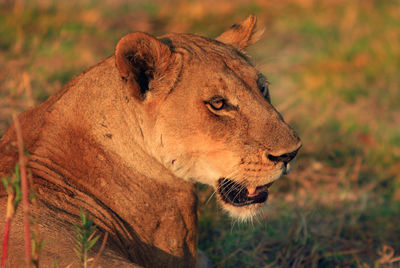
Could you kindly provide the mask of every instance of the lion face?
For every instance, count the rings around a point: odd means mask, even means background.
[[[177,177],[207,184],[215,188],[219,200],[224,208],[236,217],[245,218],[255,215],[267,200],[269,186],[283,174],[289,173],[291,160],[295,157],[301,145],[299,138],[270,103],[267,80],[249,61],[241,51],[254,40],[256,19],[252,15],[240,25],[236,25],[218,37],[217,41],[194,35],[174,34],[166,35],[158,39],[142,34],[123,39],[117,44],[116,59],[117,66],[137,100],[142,124],[141,129],[146,150]]]

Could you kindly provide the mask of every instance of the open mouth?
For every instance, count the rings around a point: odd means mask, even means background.
[[[268,188],[274,183],[272,182],[265,185],[259,186],[255,188],[246,187],[238,183],[231,180],[224,178],[218,179],[218,192],[223,200],[225,202],[238,207],[245,206],[253,204],[262,203],[266,202],[268,195]]]

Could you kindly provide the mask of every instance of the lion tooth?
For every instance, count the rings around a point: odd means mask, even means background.
[[[253,196],[257,195],[256,192],[256,187],[247,187],[248,192],[248,196]]]

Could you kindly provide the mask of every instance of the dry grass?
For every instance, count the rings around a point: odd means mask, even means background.
[[[266,27],[265,38],[249,50],[249,54],[272,82],[271,93],[274,103],[302,137],[304,145],[292,174],[273,185],[266,214],[252,225],[234,225],[219,209],[214,200],[204,205],[211,191],[200,186],[200,247],[208,254],[218,267],[323,267],[328,266],[389,267],[399,265],[400,247],[400,75],[400,2],[394,0],[376,1],[370,0],[336,1],[299,0],[275,1],[254,0],[190,1],[177,0],[161,1],[88,1],[17,0],[0,4],[0,136],[11,123],[12,112],[20,112],[46,99],[74,76],[112,53],[117,40],[126,33],[139,30],[159,34],[171,31],[199,33],[214,36],[234,22],[239,21],[251,13],[258,15],[261,25]]]

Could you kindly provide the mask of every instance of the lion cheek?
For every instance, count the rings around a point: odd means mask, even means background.
[[[205,162],[199,159],[192,157],[187,156],[187,157],[176,158],[172,160],[168,163],[168,167],[175,176],[179,178],[183,179],[187,181],[197,182],[205,184],[212,185],[217,179],[220,175],[212,166]]]

